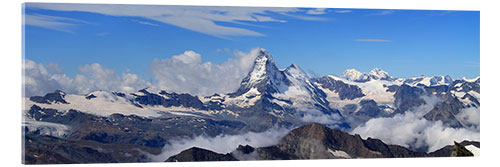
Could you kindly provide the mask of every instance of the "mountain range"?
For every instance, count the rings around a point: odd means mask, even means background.
[[[416,152],[400,146],[392,146],[371,138],[364,140],[346,133],[374,118],[389,118],[399,114],[403,114],[428,103],[425,97],[434,97],[437,102],[429,111],[422,113],[421,117],[431,122],[440,122],[446,126],[454,128],[479,129],[479,125],[463,115],[463,109],[480,109],[480,78],[454,80],[448,76],[442,76],[405,78],[394,78],[384,71],[377,68],[365,74],[354,69],[346,70],[341,77],[330,75],[312,78],[295,63],[282,70],[277,67],[271,55],[266,50],[261,49],[248,75],[243,78],[238,89],[233,92],[202,97],[185,93],[179,93],[147,88],[134,92],[112,92],[104,90],[95,91],[84,95],[68,94],[60,90],[41,96],[25,97],[23,115],[24,113],[23,130],[25,137],[24,154],[26,163],[78,163],[101,162],[136,162],[149,161],[147,154],[159,154],[164,146],[175,140],[203,135],[210,137],[221,135],[235,135],[251,132],[262,132],[277,126],[291,129],[299,127],[280,140],[278,145],[260,148],[247,147],[259,151],[260,159],[289,159],[394,157],[429,156],[429,153]],[[216,155],[189,159],[182,155],[168,159],[172,161],[185,159],[232,160],[231,155]],[[313,135],[320,145],[301,138],[312,134],[301,133],[300,128],[318,132],[320,136]],[[191,155],[208,155],[208,150],[194,148],[184,153]],[[299,152],[307,147],[320,147],[323,152],[314,155],[309,152]],[[337,140],[338,134],[347,143],[357,143],[351,146],[334,143],[324,144]]]
[[[371,138],[363,139],[358,135],[351,135],[345,132],[339,130],[331,129],[323,125],[316,123],[312,123],[292,130],[280,139],[279,143],[271,146],[255,148],[248,145],[243,146],[239,145],[237,149],[227,154],[222,154],[201,148],[196,147],[190,148],[168,158],[167,162],[209,161],[225,161],[248,160],[274,160],[319,159],[335,159],[358,158],[397,158],[420,157],[439,157],[462,156],[474,156],[474,154],[464,147],[469,147],[480,148],[479,142],[463,141],[460,143],[454,142],[453,145],[446,146],[436,151],[430,153],[413,151],[401,146],[395,145],[388,145],[380,140]]]

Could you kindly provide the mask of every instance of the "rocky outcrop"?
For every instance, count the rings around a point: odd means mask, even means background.
[[[204,161],[237,161],[236,157],[235,159],[231,154],[220,154],[204,149],[196,147],[192,147],[192,148],[186,150],[176,155],[170,157],[164,162],[185,162]]]

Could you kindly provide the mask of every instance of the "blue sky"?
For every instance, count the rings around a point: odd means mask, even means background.
[[[104,5],[64,4],[48,4],[30,3],[25,5],[24,43],[25,58],[43,65],[52,72],[65,74],[72,77],[80,73],[83,65],[97,63],[119,74],[131,72],[148,81],[157,80],[151,69],[152,61],[172,58],[189,50],[200,54],[203,62],[222,64],[235,57],[235,51],[249,52],[252,48],[263,47],[271,53],[280,68],[285,68],[294,62],[307,72],[323,75],[332,74],[340,76],[345,69],[354,68],[365,73],[376,67],[386,71],[394,77],[449,75],[454,78],[472,78],[479,75],[479,11],[388,10],[354,9],[267,8],[211,7]]]

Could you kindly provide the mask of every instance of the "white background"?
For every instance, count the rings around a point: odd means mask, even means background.
[[[21,76],[22,40],[22,2],[51,2],[98,3],[127,4],[155,4],[188,5],[235,6],[299,7],[348,8],[407,9],[469,10],[480,11],[481,19],[481,64],[481,112],[481,157],[457,158],[412,158],[398,159],[324,160],[262,161],[227,162],[164,163],[120,164],[94,164],[89,166],[160,166],[164,167],[175,166],[247,166],[251,167],[264,166],[366,166],[483,166],[496,166],[498,162],[500,139],[498,134],[500,125],[497,97],[500,93],[499,89],[498,60],[500,44],[499,29],[499,6],[495,1],[463,0],[358,0],[220,0],[170,0],[166,1],[150,0],[135,0],[131,1],[119,0],[75,0],[71,1],[53,0],[10,1],[1,3],[0,17],[1,27],[0,31],[1,35],[0,76],[1,89],[0,94],[0,121],[1,125],[0,148],[0,159],[1,166],[21,166],[21,108],[22,104],[21,97]],[[88,165],[71,165],[75,166],[86,166]],[[56,165],[60,166],[70,166],[68,165]]]

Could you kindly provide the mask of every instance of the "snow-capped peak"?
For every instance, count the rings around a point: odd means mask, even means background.
[[[279,92],[279,88],[284,85],[283,81],[285,77],[282,71],[278,69],[271,55],[264,49],[260,49],[257,54],[258,54],[255,60],[252,68],[246,77],[242,80],[240,88],[235,92],[230,95],[235,96],[239,96],[247,92],[253,88],[257,88],[258,92],[270,91],[271,92]]]
[[[376,68],[372,70],[369,73],[370,77],[377,80],[385,80],[392,79],[392,76],[391,76],[386,72],[378,68]]]
[[[476,82],[479,78],[480,80],[480,76],[477,76],[477,77],[470,79],[465,78],[467,77],[462,77],[461,79],[468,82]]]
[[[369,75],[366,74],[356,70],[357,69],[346,69],[342,75],[342,77],[352,81],[365,81],[369,80]]]
[[[302,80],[309,79],[309,75],[302,70],[297,64],[293,64],[291,65],[285,69],[286,74],[287,73],[295,78],[301,78]]]
[[[275,67],[277,71],[277,68],[272,57],[266,50],[262,49],[260,49],[259,54],[256,58],[254,62],[254,65],[248,76],[248,82],[251,83],[258,82],[264,79],[269,71],[267,70],[274,70]]]

